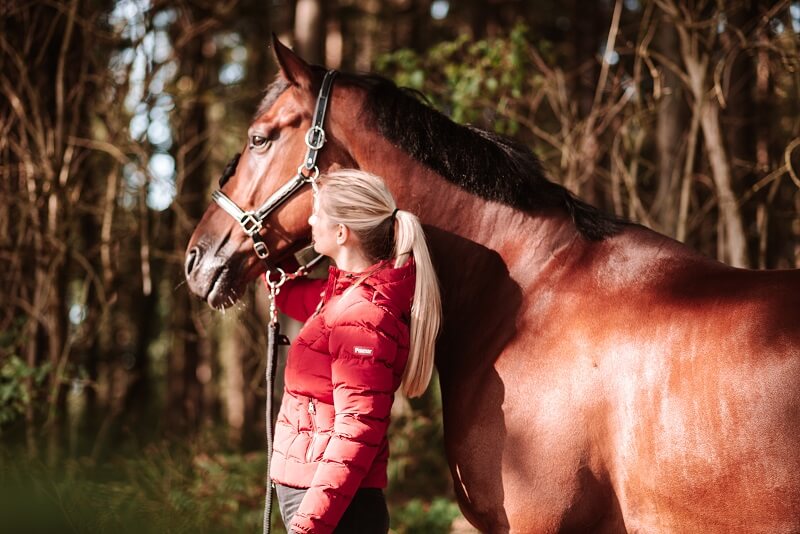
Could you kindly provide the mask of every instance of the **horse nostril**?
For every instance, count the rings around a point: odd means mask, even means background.
[[[198,247],[193,247],[188,253],[186,258],[185,267],[185,274],[188,279],[197,263],[198,258],[199,259],[200,255],[200,251]]]

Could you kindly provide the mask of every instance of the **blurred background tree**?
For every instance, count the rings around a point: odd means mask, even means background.
[[[31,477],[44,483],[32,486],[30,502],[45,505],[55,520],[102,532],[129,522],[156,531],[257,529],[265,461],[263,447],[264,290],[257,286],[223,315],[188,295],[182,272],[185,245],[228,158],[241,149],[249,119],[276,69],[268,44],[271,31],[310,61],[345,70],[378,72],[418,91],[458,122],[475,124],[517,138],[539,155],[550,177],[596,205],[677,238],[708,255],[738,266],[769,268],[800,267],[800,1],[623,0],[577,1],[449,0],[183,0],[34,0],[2,3],[0,10],[0,301],[0,466],[0,486],[10,491]],[[394,529],[400,532],[443,532],[461,528],[443,455],[439,390],[434,386],[423,399],[397,402],[392,429],[391,498]]]

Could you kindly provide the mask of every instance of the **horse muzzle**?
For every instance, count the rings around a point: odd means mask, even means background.
[[[191,292],[205,300],[211,307],[219,309],[225,308],[234,304],[242,294],[246,285],[243,280],[239,269],[232,267],[234,263],[231,259],[213,255],[207,255],[201,246],[196,245],[190,248],[187,252],[184,265],[186,279]]]

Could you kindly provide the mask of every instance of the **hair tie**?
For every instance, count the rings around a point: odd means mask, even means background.
[[[392,213],[390,217],[394,220],[396,219],[396,215],[399,210],[398,208],[395,208]]]

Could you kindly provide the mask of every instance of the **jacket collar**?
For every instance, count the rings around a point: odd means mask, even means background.
[[[383,260],[374,264],[361,272],[344,271],[332,265],[329,268],[329,276],[324,300],[327,301],[334,296],[340,295],[354,284],[361,280],[360,284],[373,288],[376,292],[381,294],[396,305],[401,312],[406,312],[410,309],[415,287],[415,277],[416,267],[412,256],[402,267],[393,267],[394,259]]]

